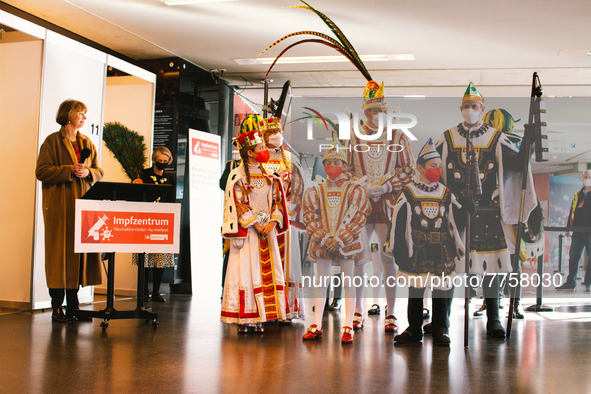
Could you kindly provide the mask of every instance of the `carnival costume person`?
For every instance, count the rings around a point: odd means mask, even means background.
[[[464,246],[455,223],[453,207],[460,208],[456,198],[450,190],[438,182],[441,174],[441,157],[434,147],[431,137],[421,151],[417,160],[417,169],[419,174],[414,177],[412,182],[404,186],[393,212],[392,222],[385,245],[385,254],[394,257],[398,268],[398,277],[405,277],[404,282],[408,284],[409,294],[407,313],[409,326],[403,333],[394,337],[395,341],[400,343],[421,342],[423,335],[423,299],[425,288],[429,287],[433,290],[432,295],[433,310],[432,319],[433,344],[447,346],[451,343],[449,336],[449,303],[453,290],[452,278],[456,265],[456,260],[464,255]]]
[[[525,225],[524,231],[522,235],[522,244],[520,248],[520,258],[523,262],[528,258],[534,258],[544,253],[544,244],[545,240],[543,228],[543,211],[539,203],[530,214],[530,216]],[[521,119],[514,120],[512,115],[504,109],[496,108],[487,112],[482,119],[484,123],[506,134],[509,141],[515,145],[521,142],[522,137],[512,133],[515,123],[520,121]],[[521,302],[522,287],[519,282],[515,288],[514,299],[513,319],[525,319],[525,312]],[[481,308],[474,312],[474,316],[479,316],[483,315],[486,309],[486,301],[484,300]],[[507,241],[514,239],[518,230],[518,225],[513,225],[512,228],[514,237]],[[522,270],[520,264],[516,272],[519,278],[521,278]],[[507,281],[505,281],[505,295],[509,296]],[[508,245],[510,251],[513,249],[514,245]],[[513,261],[513,255],[510,260]]]
[[[356,296],[353,284],[354,267],[365,245],[362,241],[361,233],[371,209],[365,190],[357,184],[353,182],[342,172],[347,161],[346,155],[335,137],[335,143],[323,156],[323,164],[328,177],[326,182],[306,190],[303,202],[303,220],[311,239],[309,250],[311,260],[317,262],[317,274],[315,286],[315,299],[314,322],[305,333],[302,340],[314,340],[322,337],[322,320],[326,298],[327,283],[331,277],[331,265],[340,265],[344,284],[345,295],[348,299],[345,303],[345,322],[341,340],[343,344],[352,343],[354,332],[352,327]]]
[[[354,178],[359,179],[365,177],[366,181],[363,185],[368,195],[372,210],[365,226],[368,241],[375,232],[377,237],[380,251],[380,258],[373,261],[373,275],[379,277],[383,273],[385,278],[396,278],[396,267],[392,258],[383,254],[383,246],[386,239],[392,210],[401,192],[403,186],[411,182],[414,160],[408,138],[399,130],[393,131],[392,140],[388,140],[387,133],[383,129],[379,138],[369,141],[361,140],[352,129],[351,134],[351,143],[354,147],[360,145],[367,145],[370,149],[351,149],[349,160]],[[370,80],[365,87],[362,107],[367,121],[360,121],[358,129],[361,134],[369,136],[379,133],[379,115],[383,119],[381,124],[386,125],[387,104],[384,95],[383,82],[379,86],[376,81]],[[394,314],[396,287],[385,286],[387,302],[385,332],[396,332],[398,328]],[[355,327],[363,328],[363,317],[361,307],[362,294],[357,293],[359,299],[355,315]],[[380,308],[377,303],[380,287],[374,287],[374,304],[368,314],[380,314]],[[392,145],[397,149],[387,149]],[[364,275],[359,272],[355,275]],[[362,285],[359,289],[364,290]]]
[[[505,274],[513,271],[510,256],[514,242],[513,233],[510,225],[518,224],[521,187],[521,176],[526,144],[533,142],[533,137],[526,132],[519,152],[503,132],[483,123],[484,99],[471,82],[463,97],[460,109],[465,121],[444,132],[436,147],[442,158],[442,181],[459,199],[462,206],[466,197],[466,136],[472,140],[472,149],[470,154],[478,165],[473,169],[470,194],[476,199],[476,211],[471,221],[471,249],[468,261],[471,274],[483,275],[483,290],[487,305],[487,334],[496,337],[505,337],[505,331],[499,319],[499,283],[498,276],[489,274]],[[536,204],[536,199],[531,172],[527,171],[528,185],[523,215],[526,220]],[[465,271],[463,267],[458,267],[458,271]],[[494,199],[495,194],[499,200]]]
[[[221,316],[221,321],[225,323],[238,323],[238,333],[247,333],[254,327],[254,331],[260,333],[264,331],[263,322],[280,319],[286,320],[285,286],[277,235],[286,231],[289,221],[286,215],[287,209],[281,178],[265,173],[261,164],[270,158],[258,126],[260,120],[260,116],[250,115],[242,122],[240,135],[233,141],[240,151],[243,163],[230,173],[225,193],[224,216],[222,227],[222,237],[231,239],[230,252],[223,293]]]
[[[281,180],[286,196],[288,210],[287,215],[290,220],[290,226],[286,232],[278,235],[278,239],[286,287],[286,314],[288,321],[295,318],[305,319],[301,262],[297,227],[303,228],[301,221],[301,202],[304,186],[300,164],[296,157],[284,149],[281,124],[279,117],[271,117],[260,120],[259,127],[270,153],[270,159],[262,165],[268,174],[278,176]]]

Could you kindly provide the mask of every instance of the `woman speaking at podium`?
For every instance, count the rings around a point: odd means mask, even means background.
[[[83,103],[73,100],[67,100],[60,104],[55,120],[61,126],[60,130],[49,135],[40,148],[36,169],[36,177],[42,184],[42,205],[45,229],[45,273],[53,310],[52,321],[65,322],[69,319],[88,320],[92,318],[75,318],[78,307],[78,287],[101,284],[100,257],[97,253],[78,254],[74,252],[75,200],[81,198],[93,183],[102,179],[103,171],[98,165],[96,148],[89,138],[80,133],[86,119],[87,106]],[[64,292],[67,305],[66,315],[63,311]]]

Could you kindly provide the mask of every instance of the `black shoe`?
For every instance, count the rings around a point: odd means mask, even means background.
[[[505,329],[503,327],[499,319],[499,298],[486,298],[487,308],[487,326],[486,324],[487,331],[487,335],[491,336],[495,338],[504,338],[506,335]]]
[[[377,304],[373,304],[371,308],[368,311],[368,315],[379,315],[381,312],[380,306]]]
[[[78,309],[76,309],[72,311],[66,310],[66,319],[72,322],[92,322],[92,318],[91,317],[87,317],[77,316],[77,311],[81,310],[77,308]]]
[[[521,299],[517,298],[515,300],[513,312],[513,318],[516,319],[525,319],[525,312],[522,305],[521,306],[520,300]]]
[[[428,323],[423,326],[423,330],[424,334],[433,334],[432,323]]]
[[[415,334],[411,333],[411,332],[408,328],[401,334],[397,335],[394,337],[394,341],[398,343],[414,343],[421,342],[422,340],[422,334],[415,333]]]
[[[69,321],[76,322],[92,322],[92,318],[90,317],[84,317],[74,316],[70,318],[68,318]]]
[[[166,302],[166,299],[159,294],[153,294],[152,297],[152,301],[155,302]]]
[[[68,322],[68,320],[65,315],[63,311],[63,307],[58,307],[60,308],[53,309],[52,316],[52,321],[59,322],[64,322],[62,323]]]
[[[451,340],[448,334],[446,333],[434,333],[433,336],[433,344],[439,346],[450,346]]]
[[[341,299],[339,298],[334,298],[328,309],[330,311],[340,311],[341,305]]]
[[[575,284],[567,282],[562,285],[558,287],[556,287],[556,290],[561,291],[571,291],[575,290],[576,286],[576,284]]]
[[[506,334],[505,330],[499,320],[489,320],[487,323],[487,335],[491,336],[495,338],[505,338]]]

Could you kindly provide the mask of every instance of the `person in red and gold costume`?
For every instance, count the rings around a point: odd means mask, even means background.
[[[408,137],[396,129],[392,134],[392,140],[388,140],[388,136],[384,129],[378,130],[380,123],[379,117],[382,117],[381,125],[386,125],[387,104],[384,95],[384,87],[373,80],[367,83],[364,90],[363,107],[366,120],[359,122],[358,132],[365,136],[382,135],[371,140],[365,140],[356,135],[355,131],[351,130],[351,150],[349,154],[349,162],[354,178],[359,179],[365,178],[364,188],[368,195],[372,210],[365,226],[368,241],[375,234],[378,240],[380,257],[373,260],[373,275],[379,277],[383,274],[384,278],[391,277],[396,278],[396,266],[392,258],[384,254],[383,246],[386,239],[392,210],[401,192],[403,186],[411,182],[411,178],[414,172],[414,159]],[[396,332],[398,328],[394,314],[396,294],[396,288],[385,286],[387,303],[385,332]],[[355,314],[355,327],[363,328],[363,313],[361,305],[363,286],[358,290],[358,303]],[[368,314],[380,314],[380,308],[377,302],[380,287],[374,287],[374,303]],[[359,267],[355,275],[363,276],[363,266]],[[365,149],[354,149],[360,145]],[[391,145],[397,149],[387,149]]]
[[[367,246],[362,240],[362,233],[367,217],[372,211],[365,190],[342,173],[347,161],[346,155],[335,139],[335,145],[324,154],[323,165],[328,178],[325,183],[309,188],[305,193],[303,203],[303,220],[310,238],[309,254],[312,261],[317,261],[317,276],[314,283],[315,295],[314,323],[308,328],[302,340],[314,340],[322,337],[322,319],[326,298],[327,282],[331,280],[331,265],[340,265],[343,278],[345,295],[347,299],[345,303],[345,321],[341,342],[345,344],[352,342],[354,333],[352,325],[356,296],[356,291],[353,286],[354,266],[358,263],[360,254]]]
[[[285,284],[277,235],[285,232],[289,224],[285,197],[281,179],[264,171],[262,164],[269,160],[269,154],[259,129],[260,116],[250,115],[242,122],[240,135],[234,141],[240,152],[242,164],[230,173],[225,192],[224,213],[222,228],[222,236],[231,240],[228,264],[223,292],[221,315],[221,322],[238,324],[238,333],[246,333],[253,330],[258,333],[264,332],[263,322],[286,319]]]
[[[290,152],[284,149],[281,123],[279,117],[270,117],[259,121],[259,126],[270,154],[270,160],[262,165],[268,173],[279,177],[286,194],[288,213],[290,224],[289,229],[284,233],[278,235],[278,239],[286,286],[286,314],[288,321],[297,318],[305,320],[301,264],[300,252],[298,238],[298,228],[303,228],[301,222],[301,203],[304,187],[301,167],[297,158]]]

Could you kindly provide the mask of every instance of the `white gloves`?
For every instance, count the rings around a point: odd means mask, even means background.
[[[243,239],[233,238],[231,241],[232,246],[237,249],[241,249],[244,245],[245,239]]]
[[[387,193],[388,191],[388,184],[384,184],[380,186],[373,186],[369,188],[368,193],[369,197],[374,198],[378,198]]]

